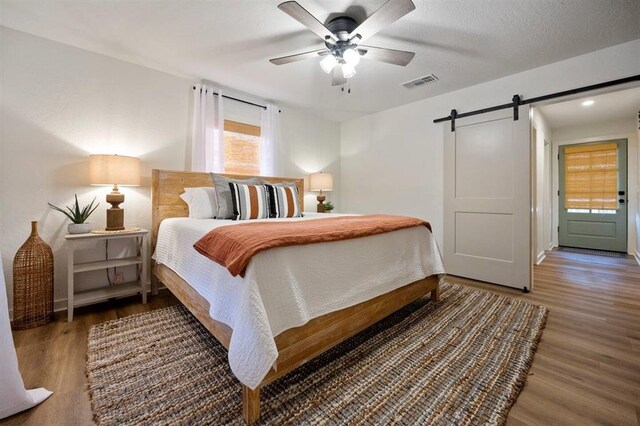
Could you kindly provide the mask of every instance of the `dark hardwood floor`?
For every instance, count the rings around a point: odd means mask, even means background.
[[[548,254],[543,263],[534,269],[534,290],[528,294],[505,288],[456,277],[448,277],[449,281],[484,289],[549,307],[551,312],[526,385],[509,415],[508,425],[591,424],[640,425],[640,268],[632,257],[614,258],[555,251]],[[55,393],[38,407],[4,420],[0,424],[59,425],[91,424],[92,418],[85,376],[86,341],[88,330],[93,324],[178,303],[168,291],[162,291],[158,297],[151,297],[149,305],[141,305],[138,298],[130,298],[79,309],[73,323],[66,323],[64,312],[58,314],[55,322],[43,327],[13,333],[21,369],[27,387],[46,387]]]

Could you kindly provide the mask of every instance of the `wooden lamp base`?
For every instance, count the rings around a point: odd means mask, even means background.
[[[317,205],[317,212],[320,213],[325,213],[326,211],[325,207],[324,202],[326,198],[321,192],[317,197],[318,204]]]
[[[109,231],[125,230],[124,223],[124,209],[117,207],[119,208],[113,208],[107,209],[107,224],[105,230]]]
[[[118,189],[117,185],[115,185],[112,192],[107,195],[106,200],[112,207],[107,210],[107,215],[106,230],[111,231],[124,230],[124,210],[118,206],[124,202],[124,194],[120,193]]]

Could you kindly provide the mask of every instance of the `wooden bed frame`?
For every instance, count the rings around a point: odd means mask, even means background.
[[[260,418],[260,388],[290,372],[299,366],[410,303],[430,293],[432,300],[439,301],[439,280],[437,276],[430,276],[359,304],[315,318],[302,326],[287,330],[274,338],[279,354],[275,365],[255,390],[243,385],[243,415],[247,424],[251,425]],[[169,171],[153,169],[152,176],[152,249],[155,249],[160,222],[167,217],[188,217],[188,207],[178,196],[188,187],[211,186],[212,180],[209,173]],[[157,294],[158,282],[162,282],[212,334],[228,350],[232,329],[227,325],[212,319],[209,315],[209,303],[171,269],[164,265],[154,264],[152,270],[152,294]],[[295,181],[299,190],[301,206],[303,206],[304,188],[304,179],[269,177],[263,177],[265,181],[274,182]],[[225,175],[234,178],[246,178],[246,176]]]

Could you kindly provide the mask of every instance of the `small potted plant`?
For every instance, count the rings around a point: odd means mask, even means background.
[[[99,205],[99,203],[94,205],[96,199],[95,196],[91,203],[80,209],[77,194],[75,194],[75,206],[65,206],[66,210],[63,209],[49,203],[48,203],[51,208],[64,214],[73,222],[68,225],[68,234],[79,234],[91,232],[91,223],[85,223],[89,217],[96,209]]]
[[[327,213],[331,213],[334,208],[335,208],[331,201],[328,201],[324,203],[325,207],[325,212]]]

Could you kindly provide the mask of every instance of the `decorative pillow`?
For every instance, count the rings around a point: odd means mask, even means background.
[[[231,219],[234,217],[234,213],[232,201],[232,197],[229,184],[233,182],[234,183],[250,185],[258,185],[263,182],[259,179],[254,177],[244,180],[235,180],[227,178],[221,175],[212,173],[212,179],[214,183],[214,187],[216,192],[217,206],[217,212],[214,218],[221,219]]]
[[[214,218],[217,213],[217,207],[216,192],[214,187],[196,187],[194,188],[185,188],[185,192],[179,196],[180,198],[187,203],[189,210],[189,218],[202,219],[209,219]]]
[[[271,218],[281,218],[302,217],[299,204],[299,194],[297,186],[287,183],[282,184],[269,184],[263,185],[267,188],[269,199],[269,209]]]
[[[268,194],[265,185],[249,185],[230,182],[229,185],[234,213],[234,220],[264,219],[269,218],[269,207]]]

